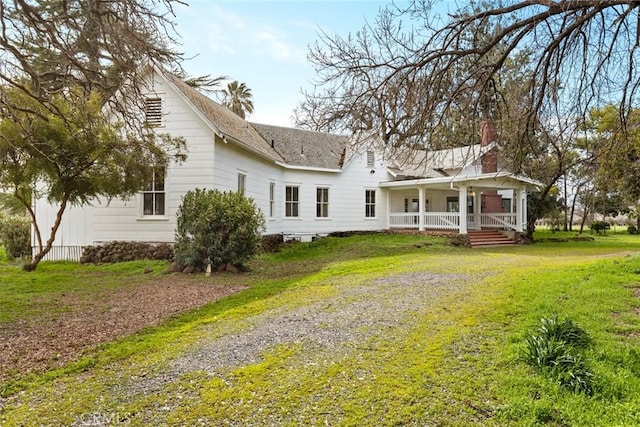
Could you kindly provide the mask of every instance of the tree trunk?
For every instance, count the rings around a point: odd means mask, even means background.
[[[62,217],[67,205],[68,197],[66,194],[64,194],[60,206],[56,215],[56,219],[52,228],[51,229],[51,233],[44,248],[40,245],[39,252],[33,257],[31,261],[23,266],[23,271],[34,271],[37,267],[40,261],[49,253],[52,248],[55,238],[58,229],[61,223]],[[33,221],[35,225],[35,215]]]
[[[580,227],[579,234],[582,234],[586,221],[587,217],[590,213],[587,206],[585,206],[583,215]]]
[[[573,231],[573,230],[572,226],[575,213],[575,208],[579,194],[581,190],[583,185],[582,184],[578,184],[577,188],[576,186],[576,191],[573,198],[571,207],[571,211],[569,221],[569,231]]]
[[[540,195],[536,203],[528,214],[526,229],[526,237],[533,240],[533,234],[535,230],[535,224],[540,215],[544,201],[555,184],[561,175],[562,174],[556,174],[544,188],[540,193]]]
[[[568,231],[570,227],[570,225],[568,229],[568,206],[567,185],[567,179],[566,174],[565,172],[563,182],[564,180],[564,220],[563,231]]]

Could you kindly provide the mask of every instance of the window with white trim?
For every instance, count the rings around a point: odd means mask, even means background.
[[[323,187],[317,187],[316,190],[316,218],[327,218],[329,215],[329,188]]]
[[[275,216],[275,186],[276,186],[275,182],[270,182],[269,189],[269,217],[272,218]]]
[[[285,186],[285,217],[299,217],[299,186]]]
[[[376,190],[365,190],[365,218],[376,218]]]
[[[447,206],[447,212],[460,212],[459,199],[457,196],[451,197],[453,196],[449,196],[446,200]]]
[[[143,216],[165,216],[165,172],[163,168],[154,168],[153,175],[151,181],[147,184],[142,193],[143,197]]]
[[[238,176],[238,180],[237,191],[244,194],[246,189],[246,174],[239,171]]]
[[[162,126],[162,99],[158,97],[149,97],[145,99],[145,120],[148,125],[152,127],[158,127]]]

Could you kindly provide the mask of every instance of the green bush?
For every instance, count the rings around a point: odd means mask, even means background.
[[[180,264],[203,269],[209,261],[213,268],[228,264],[239,267],[260,251],[261,233],[264,228],[264,218],[252,199],[245,197],[242,193],[197,189],[186,193],[177,214],[176,243],[174,250],[175,260]]]
[[[525,348],[522,354],[523,360],[540,372],[556,381],[565,388],[578,393],[593,394],[593,375],[590,371],[584,357],[583,353],[588,347],[591,341],[587,333],[570,319],[560,320],[555,316],[551,318],[542,318],[537,330],[528,334],[525,338]]]
[[[628,233],[632,235],[634,235],[638,234],[638,230],[636,226],[637,225],[628,225],[627,230]]]
[[[31,222],[26,218],[22,216],[10,215],[4,215],[0,214],[0,239],[8,257],[13,258],[18,258],[31,255]]]
[[[597,232],[595,233],[600,234],[601,232],[605,232],[605,234],[607,229],[608,231],[611,227],[609,223],[604,221],[595,221],[591,224],[590,228],[591,230]]]

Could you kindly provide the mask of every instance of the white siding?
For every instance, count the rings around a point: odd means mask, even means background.
[[[281,220],[282,212],[278,207],[285,202],[280,190],[284,191],[281,184],[282,176],[282,169],[274,163],[242,150],[231,143],[224,143],[220,138],[216,138],[215,151],[215,166],[213,170],[214,184],[211,188],[216,188],[222,191],[237,191],[238,173],[244,173],[246,177],[246,184],[245,195],[253,199],[265,218],[266,234],[274,234],[283,232]],[[275,209],[273,218],[269,218],[269,194],[271,181],[276,183],[275,198]]]
[[[90,218],[86,213],[89,208],[68,206],[63,215],[62,220],[56,234],[55,245],[64,246],[83,246],[87,244],[90,231]],[[59,206],[49,204],[45,199],[38,199],[34,204],[38,225],[41,235],[43,244],[45,246],[53,227]],[[37,241],[35,237],[35,229],[32,238],[33,247],[37,245]]]
[[[204,120],[186,103],[184,99],[161,81],[156,81],[152,95],[162,98],[163,118],[159,132],[183,137],[187,140],[188,158],[183,164],[170,164],[165,177],[166,204],[164,217],[142,217],[142,196],[133,197],[129,200],[96,201],[93,206],[69,208],[65,215],[54,245],[79,247],[107,241],[119,240],[157,242],[174,242],[177,210],[185,193],[195,188],[216,188],[222,191],[237,191],[239,171],[246,175],[246,195],[254,200],[265,216],[266,234],[283,233],[287,235],[321,235],[336,231],[363,230],[382,230],[386,228],[387,191],[379,188],[379,182],[388,179],[384,166],[378,161],[373,169],[367,166],[367,153],[354,154],[341,172],[314,171],[285,168],[242,149],[231,141],[227,144],[221,140]],[[284,186],[294,184],[300,186],[300,218],[284,218]],[[316,187],[329,187],[329,218],[316,218]],[[44,232],[50,230],[56,210],[40,199],[37,203],[39,225]],[[368,188],[376,190],[376,218],[365,218],[365,192]],[[269,218],[269,191],[271,182],[275,183],[274,217]]]
[[[161,133],[168,133],[176,137],[184,137],[187,141],[187,160],[181,164],[171,164],[168,168],[165,179],[165,218],[145,218],[142,214],[142,198],[138,196],[126,201],[113,200],[109,203],[101,202],[92,210],[93,222],[92,243],[115,240],[125,240],[159,242],[172,242],[174,238],[176,212],[181,203],[181,198],[187,191],[197,187],[211,187],[214,182],[214,134],[204,121],[191,109],[183,99],[161,81],[155,81],[152,94],[159,96],[162,100],[163,116],[163,126],[157,130]]]
[[[289,169],[284,171],[281,188],[278,189],[282,201],[276,209],[282,217],[282,225],[284,234],[324,234],[336,231],[367,230],[382,230],[386,228],[386,191],[379,188],[379,182],[386,178],[386,172],[380,167],[376,168],[376,173],[371,173],[371,167],[367,168],[366,153],[355,155],[340,173],[295,170]],[[300,218],[284,218],[284,189],[285,185],[296,185],[300,187]],[[316,187],[329,187],[329,218],[316,218]],[[365,218],[365,192],[368,188],[376,190],[376,218]]]

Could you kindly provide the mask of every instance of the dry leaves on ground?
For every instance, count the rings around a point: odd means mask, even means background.
[[[59,302],[71,309],[54,318],[50,319],[41,316],[0,327],[0,381],[5,380],[16,371],[23,375],[30,372],[63,366],[71,361],[75,360],[86,350],[101,344],[129,335],[146,327],[154,325],[171,316],[186,310],[200,307],[246,288],[240,285],[216,285],[191,278],[171,275],[159,278],[137,285],[123,287],[91,300],[81,299],[71,293],[58,296]]]

